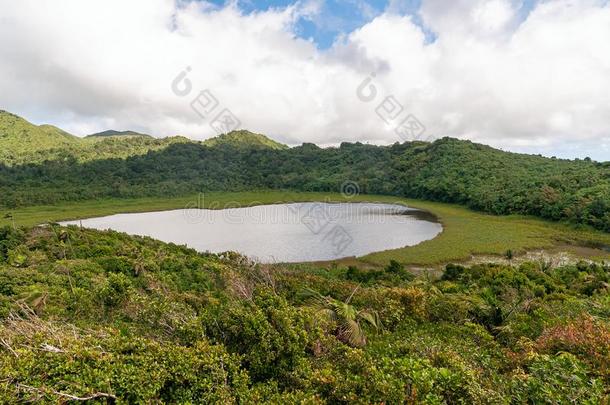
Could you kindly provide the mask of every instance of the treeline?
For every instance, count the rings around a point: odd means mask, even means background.
[[[244,148],[223,144],[211,147],[193,143],[175,144],[164,149],[122,159],[106,159],[80,163],[73,157],[36,164],[12,167],[0,166],[0,204],[6,208],[108,197],[166,196],[205,191],[230,191],[260,189],[291,189],[295,190],[339,192],[346,181],[356,182],[362,193],[394,195],[462,204],[477,210],[498,214],[529,214],[553,220],[564,220],[588,225],[610,232],[610,162],[600,163],[587,159],[572,161],[509,153],[467,141],[444,138],[431,143],[416,142],[383,146],[344,143],[338,148],[320,148],[311,144],[284,150],[261,148]]]

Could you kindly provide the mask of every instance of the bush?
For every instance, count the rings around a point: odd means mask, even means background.
[[[242,354],[244,365],[249,371],[254,381],[264,381],[271,378],[276,379],[281,383],[286,383],[289,375],[299,367],[306,356],[307,349],[312,343],[308,334],[306,320],[298,309],[289,305],[285,299],[267,290],[262,289],[256,291],[252,301],[238,302],[231,302],[206,311],[202,316],[202,322],[207,333],[214,341],[224,344],[230,352]]]
[[[552,404],[566,403],[591,404],[601,404],[604,391],[602,381],[589,377],[587,368],[574,356],[568,353],[562,353],[556,356],[546,355],[533,355],[526,364],[526,372],[518,372],[514,377],[512,391],[516,402],[521,403]]]
[[[122,257],[103,257],[98,259],[97,258],[97,262],[106,272],[113,273],[121,273],[128,276],[132,276],[135,275],[134,267],[133,263],[129,259]]]
[[[98,295],[102,302],[109,307],[115,307],[122,303],[128,298],[129,292],[132,286],[130,279],[123,274],[119,273],[117,274],[109,274],[105,282],[99,290]]]
[[[21,230],[16,230],[9,226],[0,227],[0,263],[7,261],[8,257],[8,252],[23,243],[25,239],[25,233]]]
[[[446,265],[445,270],[441,278],[443,280],[453,281],[458,280],[465,271],[465,268],[462,266],[453,264],[450,264]]]
[[[190,347],[182,347],[166,342],[162,344],[149,339],[122,336],[115,330],[81,332],[74,328],[64,328],[38,320],[28,320],[10,324],[12,330],[0,327],[0,335],[8,347],[15,347],[19,352],[18,357],[6,350],[0,352],[0,374],[4,379],[0,387],[0,403],[26,402],[34,400],[42,400],[46,402],[64,402],[68,400],[67,395],[82,397],[96,397],[100,400],[116,398],[120,403],[185,403],[189,402],[222,403],[237,402],[238,397],[246,395],[249,381],[247,373],[241,369],[238,356],[227,354],[222,347],[212,345],[203,340]]]

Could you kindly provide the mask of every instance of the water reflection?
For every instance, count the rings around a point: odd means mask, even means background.
[[[261,262],[296,262],[329,260],[351,256],[361,256],[372,252],[414,245],[433,238],[443,229],[432,214],[399,205],[363,203],[293,203],[217,210],[190,208],[182,210],[114,215],[106,217],[68,222],[64,224],[77,224],[96,229],[111,229],[136,235],[148,236],[167,242],[186,245],[200,251],[221,252],[230,250],[239,252]]]

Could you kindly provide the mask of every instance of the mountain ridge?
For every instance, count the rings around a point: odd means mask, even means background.
[[[96,138],[101,137],[99,138],[114,137],[145,137],[154,138],[150,135],[141,133],[129,130],[122,131],[110,130],[106,130],[104,131],[84,136],[84,139],[91,138]]]
[[[244,130],[233,131],[201,142],[181,136],[174,136],[162,138],[156,138],[150,135],[128,130],[122,131],[108,130],[88,135],[84,137],[78,137],[52,125],[44,124],[38,126],[17,115],[0,109],[0,164],[5,164],[10,166],[24,164],[37,164],[50,160],[62,160],[72,156],[81,161],[112,158],[125,158],[163,149],[175,143],[185,143],[202,144],[209,147],[215,147],[223,145],[242,148],[267,148],[276,150],[287,149],[288,146],[275,141],[263,135]]]
[[[17,115],[8,111],[0,109],[0,150],[9,151],[13,153],[27,153],[27,148],[15,149],[6,144],[6,135],[11,135],[11,131],[6,129],[18,122],[22,131],[19,136],[28,135],[26,131],[34,131],[46,135],[46,140],[39,143],[43,147],[33,148],[36,152],[44,150],[55,150],[67,145],[75,145],[82,141],[98,141],[110,140],[123,141],[134,138],[140,138],[169,144],[190,142],[210,147],[225,145],[242,148],[267,148],[277,150],[283,150],[292,148],[263,134],[253,132],[243,129],[221,134],[202,141],[198,141],[179,135],[157,138],[150,135],[130,130],[119,131],[115,130],[107,130],[80,137],[71,134],[58,127],[48,124],[36,125]],[[517,156],[529,156],[558,161],[566,161],[570,162],[584,160],[591,161],[589,158],[581,159],[570,159],[551,157],[535,154],[507,151],[483,144],[451,137],[444,137],[436,140],[448,139],[469,143],[483,150],[487,149]],[[342,142],[338,148],[362,143],[357,142]],[[304,147],[308,145],[315,146],[315,149],[326,149],[315,144],[305,142],[300,146]],[[428,145],[435,142],[413,141],[412,144]],[[0,164],[8,163],[0,152]],[[25,160],[19,163],[38,163]],[[120,153],[122,157],[131,155],[128,153]],[[27,143],[32,144],[28,137],[24,137]],[[35,136],[31,138],[38,142],[40,141]],[[49,146],[49,141],[56,142]],[[22,142],[24,138],[15,141]],[[158,150],[154,147],[149,150]],[[592,161],[595,163],[607,163]],[[8,121],[12,125],[7,125]]]
[[[204,140],[202,143],[207,146],[229,145],[237,147],[257,147],[268,148],[278,150],[288,149],[289,147],[274,140],[262,134],[256,133],[246,130],[237,130],[222,134],[215,137]]]

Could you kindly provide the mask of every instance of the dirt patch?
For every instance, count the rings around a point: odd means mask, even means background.
[[[610,261],[610,255],[607,251],[596,248],[568,245],[564,245],[548,249],[540,249],[529,251],[519,254],[515,254],[511,260],[504,256],[490,255],[480,255],[474,256],[470,259],[461,263],[467,265],[486,263],[497,263],[509,265],[519,265],[525,262],[543,262],[554,268],[578,263],[580,261],[593,262],[606,261]]]

